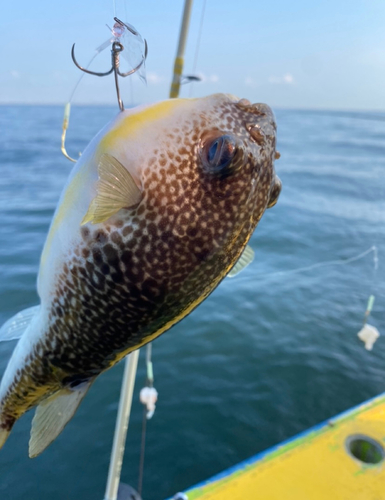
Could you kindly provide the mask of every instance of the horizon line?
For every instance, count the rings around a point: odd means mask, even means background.
[[[362,113],[378,113],[382,114],[385,113],[385,109],[361,108],[352,109],[352,108],[307,107],[301,107],[279,106],[269,105],[271,108],[284,111],[308,111],[319,112]],[[12,102],[4,102],[0,101],[0,106],[25,106],[48,107],[65,107],[66,103],[61,102],[57,103],[53,102],[52,103],[28,102],[22,102],[18,101]],[[78,107],[117,107],[117,104],[107,103],[72,103],[71,106]],[[127,109],[131,109],[137,106],[140,106],[147,103],[136,103],[137,104],[125,106]],[[148,103],[150,105],[153,103]]]

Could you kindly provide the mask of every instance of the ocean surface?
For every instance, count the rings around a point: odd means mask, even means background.
[[[282,156],[275,166],[284,186],[277,205],[266,213],[251,240],[256,256],[254,262],[235,279],[226,279],[207,300],[188,317],[153,343],[154,374],[159,400],[154,418],[148,422],[143,491],[144,500],[162,500],[385,390],[385,114],[375,113],[277,110],[278,148]],[[0,106],[0,324],[21,309],[37,304],[36,281],[40,255],[57,199],[73,165],[60,154],[62,107]],[[5,500],[103,500],[123,369],[122,363],[99,377],[65,431],[39,458],[28,459],[28,443],[32,412],[20,419],[0,454],[0,499]],[[67,140],[68,153],[76,156],[100,128],[116,113],[116,108],[100,107],[74,107]],[[146,373],[142,349],[121,480],[137,487],[143,410],[138,397]],[[357,338],[370,293],[376,297],[370,321],[383,334],[369,353]],[[0,343],[0,374],[4,370],[16,342]],[[378,249],[378,270],[374,266],[373,245]],[[340,261],[334,265],[314,266],[329,261]],[[367,251],[360,259],[351,260]]]

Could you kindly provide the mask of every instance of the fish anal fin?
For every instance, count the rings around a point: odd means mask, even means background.
[[[29,444],[29,454],[30,458],[34,458],[43,452],[56,438],[61,433],[65,426],[74,415],[79,405],[85,396],[92,382],[93,381],[89,381],[74,389],[63,389],[41,402],[37,408],[32,422],[31,433]]]
[[[233,267],[230,271],[227,276],[231,278],[235,276],[239,273],[245,268],[253,261],[254,257],[255,254],[253,249],[252,249],[248,244],[243,251],[241,255]]]
[[[6,341],[18,339],[21,337],[29,325],[33,317],[38,313],[40,309],[40,305],[25,309],[19,312],[8,320],[4,324],[0,329],[0,341]]]
[[[143,194],[136,184],[133,178],[126,168],[114,157],[108,154],[103,154],[100,159],[98,167],[99,180],[97,184],[97,194],[90,204],[87,212],[81,223],[83,225],[89,222],[94,224],[103,222],[123,208],[130,208],[140,203]]]

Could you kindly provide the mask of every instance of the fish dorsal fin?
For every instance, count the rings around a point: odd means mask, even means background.
[[[97,194],[90,204],[87,212],[81,223],[83,225],[89,222],[94,224],[103,222],[123,208],[129,208],[138,204],[142,198],[142,193],[136,184],[133,178],[126,168],[114,157],[108,154],[103,154],[100,159],[98,170],[99,180],[97,184]]]
[[[85,396],[92,382],[90,381],[82,384],[74,390],[68,389],[61,390],[40,403],[36,410],[32,423],[29,445],[29,454],[30,458],[34,458],[44,451],[56,438],[61,433],[65,426],[74,415],[79,405]]]
[[[230,271],[227,276],[231,278],[235,276],[239,273],[253,261],[254,257],[254,250],[248,245],[247,245],[236,263]]]
[[[22,336],[24,332],[29,325],[33,317],[38,313],[40,309],[40,304],[23,310],[19,312],[4,323],[4,324],[0,329],[0,341],[6,341],[18,339]]]

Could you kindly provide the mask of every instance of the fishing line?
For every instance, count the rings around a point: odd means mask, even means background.
[[[143,407],[142,428],[141,444],[140,457],[139,465],[138,484],[137,490],[141,498],[142,494],[143,482],[144,469],[145,447],[146,440],[147,420],[147,412],[146,407]]]
[[[128,14],[127,5],[128,1],[124,1],[124,7],[125,15],[125,19],[128,20]]]
[[[131,79],[129,80],[130,90],[130,97],[131,107],[134,107],[134,94],[133,79]]]
[[[123,0],[123,1],[124,2],[119,2],[120,5],[117,7],[117,0],[112,0],[113,10],[113,17],[121,17],[119,16],[120,12],[118,11],[122,11],[122,3],[123,3],[124,13],[125,17],[124,18],[126,22],[128,19],[128,17],[127,12],[128,14],[127,5],[128,1],[127,0]]]
[[[138,486],[138,492],[141,497],[143,484],[144,466],[147,420],[150,420],[153,416],[156,408],[155,403],[157,402],[158,394],[154,386],[154,378],[152,358],[152,344],[151,342],[146,345],[146,374],[145,385],[140,392],[140,401],[144,406],[143,410],[142,429],[141,445],[139,465]]]
[[[373,278],[371,284],[371,292],[372,292],[369,296],[367,303],[366,310],[364,314],[363,323],[361,330],[357,334],[358,338],[363,341],[367,350],[372,350],[374,342],[379,338],[380,334],[377,328],[367,323],[373,308],[375,300],[374,289],[374,285],[377,279],[378,261],[378,254],[376,250],[373,257],[374,261]]]
[[[71,109],[71,103],[77,89],[85,74],[86,73],[82,72],[75,85],[71,93],[68,101],[65,106],[64,110],[64,114],[62,127],[61,146],[61,150],[63,155],[72,162],[76,162],[77,160],[68,155],[65,145],[66,136],[67,130],[69,126],[70,113]],[[112,43],[110,39],[105,42],[96,48],[94,54],[89,61],[85,68],[87,71],[90,66],[96,57],[106,48]],[[79,152],[79,157],[81,154]]]
[[[312,265],[285,271],[279,271],[271,273],[263,273],[255,275],[255,277],[260,278],[268,278],[277,276],[284,276],[309,271],[317,268],[335,265],[346,265],[357,260],[361,259],[373,251],[373,260],[374,270],[376,271],[378,267],[378,248],[374,245],[367,250],[353,257],[346,259],[333,260],[322,262],[317,263]]]
[[[268,278],[280,277],[310,271],[318,268],[335,265],[346,265],[361,259],[373,252],[373,279],[371,283],[372,293],[369,295],[366,308],[364,315],[362,328],[357,334],[358,338],[363,341],[367,350],[372,350],[374,342],[379,338],[380,334],[377,328],[367,323],[370,315],[372,311],[375,300],[375,296],[373,290],[375,280],[376,280],[379,261],[377,246],[374,245],[367,250],[357,255],[347,259],[342,260],[334,260],[323,262],[319,262],[312,265],[286,271],[282,271],[266,274],[258,274],[254,277],[261,278]]]
[[[374,259],[374,263],[373,276],[371,284],[371,293],[368,299],[365,314],[364,312],[363,324],[361,329],[357,335],[360,340],[363,341],[367,350],[372,350],[374,344],[379,337],[380,333],[376,327],[368,323],[369,318],[374,306],[375,300],[375,287],[378,282],[378,256],[375,252]],[[384,186],[383,181],[380,185],[380,190],[381,194],[379,198],[384,199]],[[376,239],[378,242],[378,233],[376,233]],[[378,180],[382,180],[381,178]]]
[[[192,75],[195,75],[196,70],[197,66],[199,51],[201,42],[201,38],[203,29],[203,25],[206,7],[207,0],[204,0],[202,10],[199,28],[197,40],[195,53],[192,72]],[[191,84],[189,92],[189,97],[192,97],[193,87],[193,82],[191,82]]]
[[[61,146],[61,150],[64,156],[72,162],[76,162],[76,160],[69,156],[66,150],[65,143],[67,130],[69,126],[70,113],[71,109],[71,103],[77,89],[85,74],[86,73],[82,72],[75,85],[71,93],[68,101],[65,106],[64,110],[64,114],[62,127]],[[85,68],[88,69],[96,57],[107,47],[111,44],[110,38],[109,40],[105,42],[96,48],[94,54],[89,61]],[[81,154],[79,152],[79,157]]]

